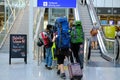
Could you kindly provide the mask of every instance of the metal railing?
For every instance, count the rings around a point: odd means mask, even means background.
[[[90,39],[89,38],[85,38],[84,49],[84,63],[87,64],[87,63],[90,58],[91,53],[90,50],[90,45],[91,47],[90,43]]]
[[[38,47],[37,45],[38,37],[39,39],[39,34],[42,30],[43,32],[44,26],[44,16],[43,18],[45,10],[44,8],[40,8],[40,12],[37,16],[38,18],[39,19],[35,21],[37,21],[35,25],[36,27],[36,29],[34,35],[34,59],[37,59],[38,63],[39,66],[40,62],[42,62],[43,56],[43,45],[42,47]]]

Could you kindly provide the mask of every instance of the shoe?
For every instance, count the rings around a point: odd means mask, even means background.
[[[65,73],[62,73],[60,77],[63,79],[67,78],[66,77]]]
[[[52,70],[52,68],[51,67],[47,67],[48,70]]]
[[[45,65],[46,68],[49,66]]]
[[[58,70],[57,73],[57,75],[60,75],[60,70]]]
[[[83,69],[83,66],[81,66],[81,69]]]

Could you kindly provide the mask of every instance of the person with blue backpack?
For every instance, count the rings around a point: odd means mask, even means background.
[[[66,77],[64,69],[64,60],[66,57],[66,55],[67,57],[69,52],[70,46],[70,36],[69,29],[69,25],[68,21],[66,17],[59,17],[61,18],[57,18],[55,24],[56,29],[56,33],[57,33],[55,37],[56,37],[55,43],[56,41],[57,55],[57,59],[58,69],[57,74],[60,75],[61,78],[65,79]]]

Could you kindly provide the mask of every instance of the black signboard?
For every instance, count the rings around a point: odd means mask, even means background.
[[[11,64],[11,58],[24,58],[25,63],[27,63],[27,35],[23,34],[10,34],[10,51],[9,60],[9,64]]]

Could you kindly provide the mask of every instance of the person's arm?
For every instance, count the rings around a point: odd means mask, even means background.
[[[53,36],[52,42],[55,42],[56,38],[56,36]]]
[[[56,42],[55,41],[57,37],[56,33],[53,33],[53,37],[52,42]]]

